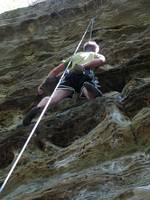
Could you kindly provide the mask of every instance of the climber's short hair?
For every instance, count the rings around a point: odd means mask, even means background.
[[[100,49],[98,44],[94,41],[89,41],[85,43],[83,47],[83,50],[86,51],[92,51],[98,53]]]

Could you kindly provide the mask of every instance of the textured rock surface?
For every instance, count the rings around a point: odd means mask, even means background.
[[[66,200],[133,200],[150,200],[150,141],[149,137],[150,131],[150,22],[150,0],[116,0],[106,1],[88,0],[84,1],[78,0],[60,0],[58,1],[48,1],[26,9],[21,9],[0,15],[0,111],[0,182],[2,183],[26,139],[33,125],[27,128],[19,127],[24,114],[40,100],[36,95],[36,89],[48,72],[64,58],[72,54],[93,14],[97,16],[93,34],[94,39],[102,45],[102,53],[107,57],[107,63],[104,67],[104,71],[95,72],[101,83],[104,96],[88,102],[84,100],[75,99],[67,99],[60,103],[56,109],[47,113],[18,164],[4,191],[0,194],[2,200],[45,200],[49,199]]]

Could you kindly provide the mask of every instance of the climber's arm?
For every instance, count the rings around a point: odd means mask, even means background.
[[[46,78],[40,85],[38,88],[38,94],[41,95],[44,93],[43,89],[41,89],[45,86],[43,85],[49,84],[55,79],[57,79],[57,75],[58,76],[63,72],[65,68],[65,64],[63,63],[60,64],[56,67],[50,71],[50,72]]]
[[[106,62],[106,60],[104,56],[103,55],[99,55],[99,56],[100,57],[96,58],[90,62],[84,65],[84,68],[99,68],[105,64]]]
[[[49,77],[56,77],[65,70],[65,64],[63,63],[59,64],[58,66],[51,70],[48,76]]]

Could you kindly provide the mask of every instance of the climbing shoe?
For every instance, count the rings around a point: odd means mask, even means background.
[[[102,96],[103,96],[102,92],[96,87],[90,83],[86,82],[82,85],[88,90],[86,91],[88,91],[95,94],[97,96],[95,97]]]
[[[36,117],[36,115],[40,113],[41,108],[37,107],[33,107],[25,117],[23,120],[23,125],[26,126],[30,125],[32,120],[32,119]]]

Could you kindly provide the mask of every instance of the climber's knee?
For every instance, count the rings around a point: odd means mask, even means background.
[[[47,96],[45,97],[38,103],[37,107],[41,107],[40,108],[45,106],[47,103],[50,97],[51,96]]]

